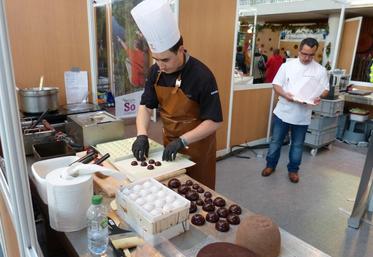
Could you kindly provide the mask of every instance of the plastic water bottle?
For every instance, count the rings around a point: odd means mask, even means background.
[[[94,255],[100,255],[106,252],[108,244],[108,225],[107,212],[106,208],[102,203],[102,195],[94,195],[91,201],[91,205],[87,211],[88,226],[87,230],[88,242],[88,248],[90,252]]]

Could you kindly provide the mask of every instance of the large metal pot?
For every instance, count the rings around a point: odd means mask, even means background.
[[[58,88],[54,87],[43,87],[42,89],[36,88],[26,88],[18,90],[19,102],[19,106],[21,111],[25,113],[41,113],[47,110],[50,111],[54,111],[58,109]]]

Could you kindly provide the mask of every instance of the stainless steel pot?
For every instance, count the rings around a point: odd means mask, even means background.
[[[54,87],[43,87],[42,89],[36,88],[30,88],[18,89],[19,103],[20,110],[25,113],[41,113],[47,110],[50,111],[54,111],[58,109],[58,88]]]

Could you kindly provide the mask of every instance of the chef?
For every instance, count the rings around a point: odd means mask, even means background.
[[[188,175],[213,189],[215,185],[216,155],[216,138],[215,131],[220,127],[222,120],[221,105],[215,78],[210,69],[201,62],[188,54],[184,47],[177,23],[169,5],[165,0],[145,0],[132,9],[131,13],[140,30],[146,39],[151,51],[155,64],[151,67],[141,99],[136,121],[137,127],[137,138],[132,146],[133,155],[139,160],[144,160],[148,155],[149,150],[148,131],[152,109],[159,107],[161,119],[163,123],[163,137],[165,149],[162,157],[163,161],[173,161],[178,153],[189,155],[196,165],[187,169]]]

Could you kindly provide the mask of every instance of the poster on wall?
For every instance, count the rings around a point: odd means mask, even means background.
[[[321,41],[325,40],[328,34],[327,30],[326,30],[322,28],[314,30],[303,28],[301,29],[297,29],[296,31],[290,30],[284,30],[280,32],[280,40],[301,40],[305,38],[310,37],[314,38],[319,41]]]
[[[112,13],[111,20],[112,32],[111,36],[112,44],[113,87],[112,90],[114,94],[116,102],[116,116],[121,117],[131,117],[135,116],[140,100],[141,95],[143,91],[150,64],[150,52],[144,37],[137,27],[130,13],[131,9],[137,5],[142,0],[120,0],[112,2]]]

